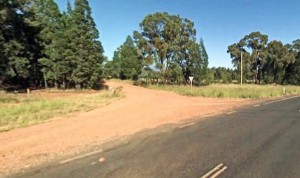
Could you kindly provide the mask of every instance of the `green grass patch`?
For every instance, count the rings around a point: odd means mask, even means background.
[[[193,87],[191,92],[190,86],[186,85],[179,86],[173,85],[151,85],[146,88],[163,90],[170,91],[183,95],[194,96],[208,97],[221,98],[252,98],[256,99],[261,98],[266,98],[277,97],[285,95],[300,95],[300,87],[298,86],[264,85],[243,85],[243,86],[231,84],[226,85],[216,84],[200,87]]]
[[[60,97],[59,95],[60,93],[64,94],[64,92],[55,92],[55,97],[53,99],[51,93],[53,94],[54,92],[48,91],[50,92],[45,92],[46,97],[43,96],[43,94],[37,95],[32,94],[28,95],[24,94],[10,94],[0,93],[0,131],[5,131],[20,127],[46,122],[46,121],[55,117],[65,116],[71,113],[83,111],[87,111],[106,105],[119,98],[123,96],[119,94],[117,95],[112,95],[112,93],[107,91],[107,92],[92,93],[90,94],[74,92],[74,96],[70,90],[67,97],[65,96]]]

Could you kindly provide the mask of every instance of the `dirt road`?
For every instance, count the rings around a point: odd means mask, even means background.
[[[174,93],[162,91],[151,90],[123,83],[113,82],[108,82],[107,84],[114,87],[123,86],[122,92],[125,94],[125,98],[104,107],[93,110],[85,113],[81,113],[75,116],[64,118],[38,125],[12,130],[8,132],[0,133],[0,177],[10,173],[26,169],[58,158],[63,156],[76,154],[82,151],[88,146],[98,145],[111,139],[132,134],[147,128],[154,128],[160,125],[168,123],[177,123],[195,117],[199,118],[211,114],[219,114],[226,111],[235,109],[244,105],[254,102],[253,100],[200,98],[181,96]]]

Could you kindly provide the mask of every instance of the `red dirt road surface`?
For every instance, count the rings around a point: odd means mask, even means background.
[[[111,139],[133,134],[144,129],[154,128],[167,123],[178,123],[194,117],[200,118],[207,115],[218,114],[236,109],[241,106],[254,102],[254,100],[230,99],[220,99],[180,96],[174,93],[163,91],[152,90],[130,85],[130,84],[115,82],[107,82],[108,85],[115,87],[123,86],[122,93],[124,93],[125,97],[106,106],[70,117],[56,120],[46,123],[0,133],[0,177],[15,172],[67,156],[79,153],[87,146],[98,145]]]

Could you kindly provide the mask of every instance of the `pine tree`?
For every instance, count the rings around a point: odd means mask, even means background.
[[[205,74],[208,67],[209,62],[208,59],[209,59],[204,43],[204,41],[201,37],[200,41],[199,46],[200,44],[200,53],[202,61],[202,66],[204,73]]]
[[[207,78],[208,72],[208,56],[205,48],[203,39],[201,38],[199,43],[192,43],[192,44],[189,49],[189,53],[191,54],[191,63],[190,67],[191,73],[191,75],[192,77],[193,75],[195,84],[199,84],[199,86],[202,81],[206,81],[206,84],[208,84]]]
[[[136,48],[134,44],[133,40],[131,36],[127,36],[126,40],[123,45],[122,45],[116,50],[112,61],[113,65],[109,66],[110,67],[117,69],[120,73],[118,75],[120,79],[130,79],[137,80],[138,76],[141,72],[142,66],[141,60],[138,59],[137,49]]]
[[[73,53],[69,58],[72,59],[72,64],[76,67],[73,71],[71,75],[71,80],[75,83],[77,87],[94,87],[101,78],[102,72],[102,64],[105,58],[103,54],[104,51],[100,41],[98,42],[99,34],[93,19],[91,15],[91,9],[87,0],[75,0],[74,10],[71,11],[71,17],[72,25],[68,33],[72,36],[72,40],[69,47],[71,48]]]
[[[193,76],[194,78],[193,82],[196,84],[200,84],[201,81],[203,76],[202,75],[202,62],[200,46],[198,43],[194,43],[189,49],[190,53],[192,54],[191,59],[190,72],[191,70],[190,76]]]
[[[61,77],[64,72],[63,67],[64,69],[63,58],[61,55],[61,51],[60,51],[62,35],[64,30],[62,20],[62,16],[56,3],[52,0],[32,0],[32,10],[35,16],[32,22],[38,25],[40,29],[38,36],[40,45],[42,49],[41,51],[41,55],[38,61],[42,66],[41,71],[43,75],[45,87],[47,88],[49,80],[53,81],[54,85],[57,87]]]
[[[9,1],[0,1],[0,27],[0,50],[1,54],[0,59],[0,71],[1,83],[5,80],[14,79],[10,82],[14,83],[27,80],[30,75],[30,62],[34,55],[32,52],[30,37],[31,36],[27,35],[29,31],[35,31],[25,21],[25,14],[24,9],[25,5],[24,2],[13,0]],[[23,81],[23,85],[25,84]]]

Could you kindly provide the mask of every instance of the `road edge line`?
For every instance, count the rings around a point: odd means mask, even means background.
[[[276,103],[281,101],[285,101],[291,99],[297,98],[300,97],[300,96],[292,96],[294,97],[289,97],[280,99],[273,101],[265,103],[262,104],[265,105]]]
[[[194,123],[190,123],[186,124],[178,127],[181,128],[185,128],[196,124]]]
[[[59,164],[65,164],[73,161],[76,160],[89,156],[99,153],[103,152],[103,150],[99,150],[95,151],[88,153],[82,155],[76,156],[75,157],[60,161],[59,160]]]

